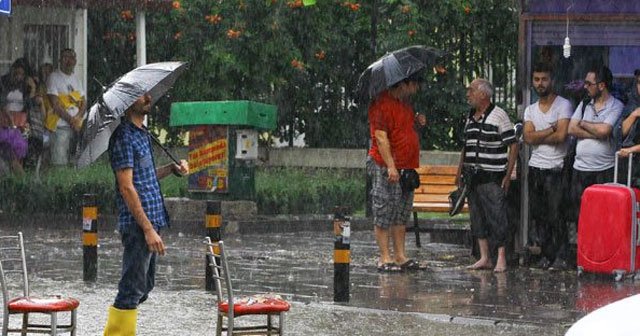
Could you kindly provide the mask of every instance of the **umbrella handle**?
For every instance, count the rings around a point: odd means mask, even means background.
[[[163,145],[160,142],[154,135],[149,132],[147,132],[151,138],[165,153],[176,165],[180,166],[180,163],[170,151]],[[184,175],[178,173],[174,173],[174,175],[181,177]]]

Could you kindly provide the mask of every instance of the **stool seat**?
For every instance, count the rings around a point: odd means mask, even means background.
[[[216,315],[217,319],[215,336],[221,336],[224,331],[227,336],[244,335],[267,335],[280,336],[284,335],[284,314],[290,310],[290,304],[280,296],[276,294],[259,294],[248,296],[234,297],[234,290],[232,284],[232,279],[228,265],[226,249],[223,240],[213,243],[210,237],[206,237],[205,242],[207,246],[207,258],[212,280],[215,286],[217,299]],[[260,315],[266,318],[266,323],[254,322],[236,327],[236,319],[241,316],[255,316]],[[274,316],[278,318],[278,324],[273,323]],[[227,323],[224,325],[225,318]]]
[[[22,335],[29,335],[34,333],[54,335],[65,333],[75,336],[77,332],[77,309],[79,305],[79,301],[73,298],[63,297],[59,295],[31,296],[29,288],[29,280],[26,261],[26,255],[22,231],[15,236],[0,236],[0,281],[3,297],[3,304],[1,335],[6,336],[12,333],[18,333]],[[10,316],[21,315],[22,324],[18,326],[16,322],[12,325]],[[69,315],[69,323],[58,323],[61,315]],[[40,315],[35,324],[29,319],[33,315]],[[49,323],[43,323],[42,318],[49,318]]]
[[[276,295],[254,295],[252,296],[243,297],[234,301],[233,310],[235,316],[254,314],[274,314],[289,311],[290,307],[289,303]],[[219,302],[219,310],[224,313],[228,313],[229,309],[228,301]]]
[[[79,306],[79,301],[73,298],[64,298],[57,296],[51,296],[49,297],[20,297],[12,299],[7,303],[9,311],[13,313],[34,313],[32,312],[41,313],[73,311]]]

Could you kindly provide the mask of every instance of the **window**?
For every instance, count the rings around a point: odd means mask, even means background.
[[[61,50],[69,47],[69,27],[65,25],[24,25],[24,54],[27,58],[31,66],[36,70],[45,61],[51,62],[56,67]]]

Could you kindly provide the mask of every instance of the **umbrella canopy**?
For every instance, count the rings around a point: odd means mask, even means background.
[[[90,109],[85,123],[79,145],[77,165],[79,168],[87,166],[94,161],[107,150],[110,136],[116,128],[126,111],[137,99],[145,94],[150,94],[153,105],[172,87],[176,80],[186,70],[186,63],[180,62],[162,62],[144,65],[129,72],[113,82],[98,100]]]
[[[434,67],[446,53],[438,49],[420,45],[416,45],[397,50],[393,52],[388,53],[369,66],[359,77],[357,88],[357,99],[362,102],[367,102],[374,98],[380,93],[385,90],[425,68]]]

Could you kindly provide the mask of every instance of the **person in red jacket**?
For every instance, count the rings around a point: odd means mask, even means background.
[[[410,217],[414,194],[413,190],[403,192],[399,182],[402,169],[416,169],[419,165],[419,149],[418,129],[426,125],[426,115],[415,113],[408,99],[419,90],[421,79],[415,74],[379,94],[369,107],[368,115],[370,127],[371,144],[366,165],[368,173],[372,180],[371,196],[375,238],[380,251],[378,270],[385,272],[399,271],[405,269],[418,269],[422,267],[416,261],[408,258],[405,253],[405,227]],[[389,238],[391,238],[393,249],[393,258],[390,250]]]

